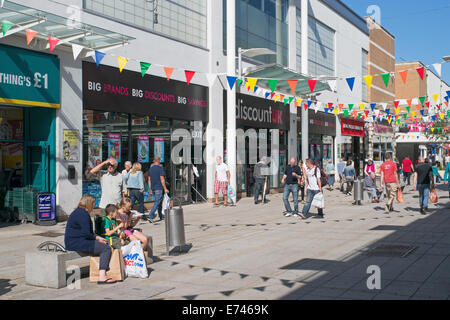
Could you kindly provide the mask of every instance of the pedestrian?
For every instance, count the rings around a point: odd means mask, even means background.
[[[124,165],[124,170],[122,170],[122,175],[125,179],[125,177],[129,172],[130,171],[132,166],[132,162],[130,161],[126,161]],[[125,182],[124,183],[123,189],[127,192],[127,186]],[[127,194],[128,196],[130,195],[128,194]]]
[[[124,183],[127,187],[128,192],[131,202],[131,207],[132,209],[137,201],[138,205],[138,213],[145,213],[144,204],[144,176],[142,172],[142,167],[140,163],[136,162],[133,165],[131,170],[125,175],[124,179]]]
[[[386,161],[382,164],[380,168],[381,174],[381,184],[383,189],[386,189],[386,193],[388,198],[388,201],[385,208],[385,212],[387,215],[391,211],[393,211],[393,203],[398,191],[400,187],[399,179],[397,171],[397,167],[396,163],[392,161],[392,157],[390,153],[386,153],[385,157]]]
[[[450,182],[449,184],[450,180],[450,161],[448,161],[446,167],[443,180],[444,180],[444,184],[446,184],[448,185],[449,199],[450,197]]]
[[[375,173],[375,164],[374,164],[372,159],[368,159],[368,160],[365,167],[365,172],[366,176],[370,175],[370,173]]]
[[[346,162],[344,157],[342,157],[340,162],[337,165],[337,171],[340,183],[340,191],[343,192],[344,190],[343,186],[344,186],[345,181],[345,177],[343,174],[344,169],[346,165]]]
[[[221,156],[216,156],[216,167],[215,176],[214,189],[215,201],[214,205],[215,207],[219,206],[219,192],[222,192],[224,198],[224,202],[223,206],[226,207],[227,205],[227,189],[230,182],[230,173],[228,165],[223,162]]]
[[[152,221],[155,217],[156,210],[158,210],[158,214],[160,218],[160,220],[164,220],[164,215],[162,212],[162,208],[161,206],[163,198],[163,192],[168,195],[169,191],[166,187],[165,174],[164,168],[161,165],[161,160],[159,156],[156,156],[153,161],[148,173],[148,177],[149,193],[154,195],[154,203],[149,214],[148,218],[150,219],[149,222],[152,223]]]
[[[93,224],[90,215],[95,207],[95,198],[90,195],[84,195],[80,200],[77,208],[70,214],[66,224],[64,239],[66,250],[70,251],[85,252],[100,256],[99,261],[99,275],[98,284],[107,284],[116,283],[116,281],[106,277],[106,271],[109,270],[109,266],[111,254],[111,247],[107,244],[107,240],[94,234],[93,229]]]
[[[430,191],[434,187],[433,172],[432,168],[430,164],[425,162],[425,160],[421,155],[419,158],[419,163],[416,168],[414,175],[414,181],[413,190],[419,190],[419,194],[420,214],[427,214],[429,197]]]
[[[442,176],[440,174],[438,170],[438,166],[436,160],[434,163],[433,161],[432,168],[434,178],[434,182],[436,183],[440,183],[440,180],[442,180]]]
[[[90,175],[97,176],[98,174],[101,186],[101,197],[99,205],[99,208],[105,209],[108,204],[117,204],[121,201],[123,194],[126,191],[123,187],[123,176],[117,170],[118,162],[114,158],[110,158],[94,167],[90,172]],[[107,166],[107,170],[102,170],[103,166]]]
[[[305,175],[306,179],[305,184],[306,192],[306,202],[304,206],[301,214],[302,218],[306,218],[308,216],[311,205],[315,195],[322,192],[321,177],[320,168],[314,165],[313,160],[308,158],[306,161],[306,165],[307,169],[305,171]],[[318,208],[318,215],[314,218],[323,218],[324,216],[323,212],[323,208]]]
[[[299,160],[298,165],[301,170],[301,177],[298,182],[299,187],[301,196],[301,203],[304,204],[305,202],[305,166],[303,162],[303,160]]]
[[[413,163],[412,162],[408,156],[407,156],[403,159],[402,163],[402,167],[403,177],[404,184],[407,180],[407,185],[410,186],[410,178],[414,171]]]
[[[330,158],[326,166],[326,172],[328,176],[328,180],[329,190],[332,191],[334,186],[335,180],[335,167]]]
[[[343,175],[345,179],[346,187],[346,195],[350,195],[351,197],[352,193],[351,190],[352,190],[355,177],[355,170],[352,164],[352,160],[348,160],[346,164],[346,166],[343,171]]]
[[[450,162],[450,150],[445,158],[445,165],[447,166]]]
[[[283,197],[284,206],[285,206],[284,216],[288,217],[292,215],[296,217],[299,216],[298,211],[298,179],[301,179],[301,171],[300,167],[296,164],[296,160],[293,156],[286,168],[285,172],[282,178],[281,184],[284,184]],[[293,212],[289,203],[289,197],[290,193],[292,193],[294,204],[294,210]]]
[[[363,182],[364,188],[365,189],[371,192],[372,202],[373,203],[378,203],[379,201],[379,194],[381,193],[380,188],[376,186],[376,176],[374,172],[370,172],[365,178]]]
[[[254,203],[258,205],[259,194],[264,191],[264,185],[266,181],[266,177],[268,177],[270,172],[269,173],[269,168],[268,164],[270,161],[268,157],[264,156],[263,156],[260,161],[256,164],[254,168],[253,175],[255,181],[254,188]],[[262,195],[262,201],[263,199],[265,204],[267,202],[264,198],[264,192]]]

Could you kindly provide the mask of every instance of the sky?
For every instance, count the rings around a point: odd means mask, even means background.
[[[346,5],[362,17],[367,16],[372,16],[372,11],[367,12],[370,6],[378,6],[381,25],[395,36],[395,51],[396,61],[421,61],[426,65],[430,65],[437,62],[443,62],[442,56],[450,56],[450,0],[430,0],[426,1],[420,0],[342,0]],[[442,64],[442,78],[450,85],[450,62]],[[434,67],[429,67],[434,71]]]

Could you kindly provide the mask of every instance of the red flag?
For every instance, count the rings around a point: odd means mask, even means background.
[[[187,83],[188,86],[190,83],[190,82],[192,79],[195,73],[194,71],[185,70],[185,74]]]
[[[305,112],[308,108],[308,104],[306,103],[305,102],[304,106]]]
[[[399,101],[397,100],[394,101],[395,108],[397,108],[399,104]]]
[[[270,99],[274,99],[273,98],[275,94],[275,92],[271,92],[270,97]]]
[[[424,67],[420,67],[422,68],[418,68],[416,69],[418,73],[422,80],[424,79]]]
[[[328,106],[331,110],[331,108],[333,105],[333,103],[328,103]]]
[[[364,110],[364,111],[366,118],[367,118],[369,111],[370,110]]]
[[[406,84],[406,82],[408,70],[403,70],[405,71],[400,71],[399,73],[401,77],[404,84]]]
[[[314,86],[315,88],[316,82],[318,80],[311,79],[306,80],[308,81],[308,83],[311,93],[314,91]]]
[[[298,80],[287,80],[293,94],[295,95],[295,91],[297,84]]]
[[[49,36],[48,37],[49,44],[50,50],[51,53],[60,40],[56,38]]]
[[[426,103],[425,101],[425,105],[427,106],[428,109],[430,105],[430,102],[428,101]]]

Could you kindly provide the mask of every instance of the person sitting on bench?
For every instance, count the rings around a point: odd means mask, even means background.
[[[372,199],[372,203],[378,203],[379,201],[379,194],[381,194],[380,187],[379,189],[376,185],[376,176],[374,172],[370,172],[369,175],[366,176],[363,183],[365,189],[371,192]]]
[[[90,215],[95,205],[95,198],[90,195],[84,195],[81,199],[77,207],[70,215],[67,221],[64,239],[66,250],[89,253],[100,256],[99,271],[99,279],[98,284],[109,284],[117,282],[106,276],[106,272],[109,268],[111,253],[111,247],[107,244],[107,240],[94,234],[93,229],[93,224]]]

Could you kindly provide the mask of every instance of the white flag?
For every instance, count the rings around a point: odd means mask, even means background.
[[[217,76],[216,74],[211,73],[207,73],[205,74],[208,82],[209,86],[212,86],[213,85],[215,80]]]
[[[335,80],[328,80],[328,85],[330,86],[331,90],[331,91],[336,92],[337,90],[337,81]]]
[[[0,8],[1,6],[2,8],[4,4],[4,0],[1,0]]]
[[[75,61],[83,49],[84,47],[79,45],[73,44],[72,45],[73,57]]]
[[[440,78],[441,76],[441,71],[442,67],[441,63],[436,63],[432,65],[438,74]]]
[[[387,103],[381,103],[381,104],[383,108],[383,110],[385,110],[387,106]]]

